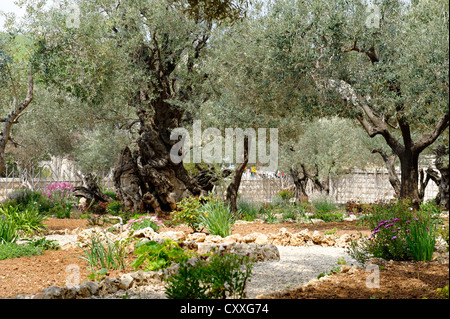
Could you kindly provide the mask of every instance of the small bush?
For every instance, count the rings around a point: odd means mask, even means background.
[[[177,204],[177,210],[172,212],[174,222],[184,223],[188,225],[195,232],[199,232],[202,230],[200,216],[203,214],[200,210],[201,206],[207,202],[212,199],[212,194],[207,196],[203,196],[189,197],[184,198],[179,202]]]
[[[153,216],[151,216],[143,215],[136,219],[129,219],[125,228],[130,228],[134,230],[137,230],[145,228],[150,227],[156,232],[163,226],[163,224],[157,217]]]
[[[232,227],[235,221],[235,219],[232,213],[229,208],[222,201],[218,200],[212,200],[201,206],[200,210],[201,214],[199,219],[201,223],[211,235],[218,235],[222,237],[226,237],[230,235],[232,230]]]
[[[260,209],[260,205],[256,203],[243,201],[238,201],[237,206],[240,213],[238,216],[242,219],[246,221],[253,221],[258,217]]]
[[[291,191],[285,189],[281,191],[277,194],[279,198],[285,201],[288,201],[294,197],[294,193]]]
[[[314,212],[318,214],[325,214],[337,209],[337,207],[335,203],[332,199],[322,196],[312,200],[312,205],[314,209]]]
[[[214,252],[209,257],[205,256],[198,258],[194,264],[187,261],[182,262],[177,273],[167,278],[166,294],[169,299],[223,299],[228,298],[241,299],[246,297],[245,287],[248,281],[250,280],[253,263],[248,256],[241,256],[224,251]]]
[[[327,212],[317,212],[313,214],[310,218],[320,219],[324,221],[325,222],[334,222],[343,221],[343,218],[345,213],[340,211],[331,211]]]
[[[17,206],[5,205],[0,208],[0,215],[4,216],[4,218],[12,222],[19,233],[24,236],[30,236],[36,233],[39,233],[46,229],[46,227],[43,222],[47,217],[35,210],[30,209],[26,209],[22,211]]]
[[[109,202],[106,207],[106,213],[110,214],[114,216],[118,216],[124,208],[121,202],[119,201],[114,200],[114,201]]]

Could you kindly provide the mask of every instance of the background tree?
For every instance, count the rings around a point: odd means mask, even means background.
[[[399,196],[403,198],[411,196],[416,202],[420,201],[418,187],[419,167],[419,155],[439,137],[448,127],[448,3],[440,0],[422,1],[415,5],[410,5],[401,1],[374,1],[379,11],[373,9],[364,1],[355,0],[351,1],[336,0],[332,1],[281,1],[273,1],[268,7],[267,14],[254,23],[262,25],[258,29],[260,35],[252,39],[260,48],[259,53],[249,57],[257,68],[253,68],[251,74],[261,85],[254,95],[259,95],[256,101],[264,99],[266,103],[255,103],[255,107],[261,107],[265,113],[299,117],[303,119],[336,115],[357,121],[370,137],[381,136],[394,155],[399,159],[401,171]],[[261,55],[265,60],[264,68],[258,69]],[[278,101],[283,106],[275,108],[273,101]]]
[[[33,100],[34,96],[34,83],[33,76],[29,67],[29,58],[31,50],[16,52],[22,48],[16,41],[26,41],[26,38],[19,38],[2,34],[0,36],[0,104],[1,116],[0,121],[1,125],[0,138],[0,175],[4,171],[6,164],[5,153],[8,142],[15,143],[11,136],[11,132],[13,125],[17,123],[20,117]]]

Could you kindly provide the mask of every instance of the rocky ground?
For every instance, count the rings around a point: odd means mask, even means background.
[[[449,273],[448,258],[440,258],[430,263],[399,262],[380,264],[380,288],[367,288],[367,269],[354,266],[355,262],[346,254],[344,248],[334,247],[324,247],[316,244],[295,246],[285,245],[281,242],[274,242],[277,233],[292,234],[303,233],[307,228],[310,235],[314,233],[322,238],[327,237],[331,234],[336,238],[341,238],[346,234],[353,237],[361,233],[365,235],[370,233],[369,229],[358,225],[354,220],[345,222],[308,224],[285,223],[277,224],[253,223],[239,223],[233,227],[233,234],[239,234],[243,238],[248,235],[258,233],[272,239],[279,251],[279,259],[255,263],[253,275],[247,291],[249,298],[291,298],[336,299],[403,298],[407,299],[422,298],[439,298],[435,290],[444,287],[449,282]],[[46,251],[42,256],[16,258],[0,261],[0,298],[15,298],[20,295],[29,297],[42,292],[50,286],[64,287],[69,280],[77,279],[81,282],[86,281],[89,274],[86,262],[76,256],[82,253],[80,248],[72,248],[55,251]],[[85,297],[94,298],[165,298],[163,284],[154,276],[148,280],[141,279],[131,267],[118,271],[112,271],[106,275],[111,279],[110,286],[116,288],[100,287],[106,293],[88,294]],[[73,241],[78,237],[73,234],[88,227],[86,220],[68,219],[50,219],[46,223],[54,239]],[[318,275],[327,272],[336,267],[343,257],[346,265],[341,266],[341,272],[317,280]],[[183,227],[161,229],[160,233],[167,232],[183,232],[188,236],[190,229]],[[119,282],[119,278],[128,278],[129,287],[119,287],[127,281]],[[84,287],[87,292],[93,289],[92,285]],[[128,262],[134,258],[130,253]],[[130,279],[131,274],[137,278]],[[74,279],[74,274],[80,277]]]

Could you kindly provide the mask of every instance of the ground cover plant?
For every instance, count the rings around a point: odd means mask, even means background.
[[[130,264],[137,270],[142,266],[144,271],[153,271],[169,267],[173,263],[179,263],[188,259],[193,255],[192,253],[183,249],[184,245],[183,243],[177,243],[171,240],[165,240],[162,244],[155,241],[151,241],[142,243],[137,243],[133,254],[138,257]]]

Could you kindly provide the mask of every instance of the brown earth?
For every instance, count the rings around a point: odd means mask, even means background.
[[[348,299],[391,298],[399,299],[430,298],[439,298],[435,290],[449,284],[449,266],[447,261],[434,261],[430,263],[404,262],[395,262],[380,268],[380,288],[366,289],[366,281],[368,274],[364,269],[352,274],[348,273],[341,273],[330,276],[327,281],[321,281],[316,285],[300,289],[295,289],[266,296],[264,298],[289,299],[307,298],[312,299],[331,299],[344,298]],[[66,280],[72,273],[66,268],[71,265],[78,265],[80,273],[80,282],[85,281],[91,272],[87,269],[87,262],[75,256],[82,254],[81,249],[69,249],[71,250],[45,251],[41,256],[14,258],[15,259],[0,260],[0,298],[11,298],[21,294],[30,294],[37,293],[50,286],[55,285],[61,286],[65,285]],[[369,229],[359,225],[355,222],[333,222],[335,223],[307,224],[283,223],[277,224],[238,224],[233,227],[233,233],[244,235],[252,232],[271,233],[278,233],[280,228],[284,227],[290,232],[295,233],[306,228],[312,231],[316,230],[321,233],[332,232],[339,236],[345,233],[366,235],[370,233]],[[49,230],[58,230],[82,228],[90,227],[85,219],[50,219],[45,222]],[[121,274],[134,271],[130,266],[120,271],[111,271],[108,276],[118,278]],[[160,231],[179,230],[191,232],[190,228],[179,226],[175,227],[165,227]],[[127,262],[131,262],[134,255],[130,255]]]

